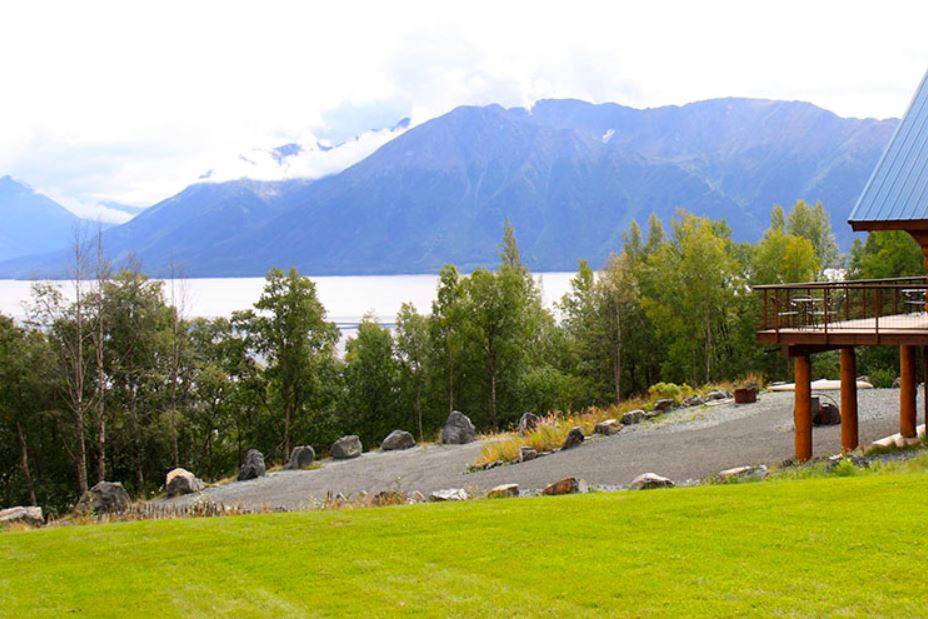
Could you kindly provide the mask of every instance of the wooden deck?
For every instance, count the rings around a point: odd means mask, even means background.
[[[765,329],[757,332],[758,343],[769,344],[833,347],[864,345],[928,345],[928,312],[912,312],[902,314],[886,315],[875,318],[863,318],[776,329]]]

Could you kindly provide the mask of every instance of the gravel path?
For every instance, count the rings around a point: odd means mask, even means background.
[[[363,490],[371,493],[390,488],[428,493],[434,490],[456,487],[479,493],[501,483],[518,483],[524,489],[537,489],[566,476],[575,476],[601,486],[624,486],[640,473],[655,472],[679,482],[702,478],[726,468],[748,464],[777,464],[793,455],[792,393],[765,393],[752,405],[736,406],[732,404],[677,410],[655,422],[627,427],[613,437],[593,437],[578,448],[526,462],[473,473],[464,472],[480,452],[480,443],[458,446],[429,445],[400,452],[371,452],[349,461],[324,460],[317,470],[274,472],[263,478],[207,488],[205,496],[228,505],[298,508],[331,492],[349,495]],[[898,431],[898,390],[860,390],[859,395],[859,424],[861,445]],[[814,455],[830,455],[840,451],[840,425],[813,429]],[[195,500],[192,495],[170,500],[180,502]],[[828,396],[838,399],[838,392],[825,392]]]

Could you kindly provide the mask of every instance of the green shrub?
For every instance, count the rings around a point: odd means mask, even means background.
[[[840,477],[848,477],[857,475],[859,471],[858,467],[853,462],[850,458],[845,458],[835,464],[832,470],[833,475]]]
[[[667,383],[661,382],[651,386],[648,391],[649,399],[653,400],[662,399],[672,399],[677,403],[681,402],[684,398],[696,392],[687,384],[679,385],[672,383]]]
[[[891,388],[896,378],[895,372],[889,369],[876,369],[870,372],[869,376],[871,384],[876,388]]]

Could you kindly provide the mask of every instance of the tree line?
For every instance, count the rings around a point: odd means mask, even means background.
[[[451,264],[441,269],[431,308],[403,304],[391,330],[366,315],[340,355],[341,331],[328,318],[313,281],[294,270],[271,269],[254,308],[218,318],[186,317],[181,279],[150,280],[133,261],[112,272],[99,245],[80,238],[74,244],[72,279],[67,283],[35,283],[25,322],[0,318],[0,504],[39,503],[54,511],[73,503],[88,486],[102,479],[122,481],[137,497],[158,491],[166,471],[180,465],[209,480],[231,475],[247,449],[257,447],[273,462],[283,462],[294,445],[310,444],[323,453],[342,434],[357,433],[367,447],[376,446],[392,429],[403,428],[431,441],[451,409],[464,410],[481,430],[506,428],[524,412],[566,411],[615,403],[658,382],[702,384],[760,371],[772,379],[786,378],[790,369],[779,351],[758,347],[753,336],[758,307],[750,285],[818,279],[831,269],[846,268],[848,277],[863,278],[923,274],[923,259],[916,243],[901,233],[872,233],[845,257],[839,253],[823,206],[799,202],[788,212],[774,206],[769,228],[756,244],[734,242],[727,224],[681,211],[667,225],[652,215],[643,234],[634,221],[621,237],[621,245],[598,270],[581,261],[567,293],[551,309],[542,305],[540,283],[523,264],[512,227],[505,227],[497,269],[478,268],[466,276]],[[861,371],[895,371],[893,353],[874,349],[861,358]],[[820,354],[817,370],[828,375],[836,361]]]

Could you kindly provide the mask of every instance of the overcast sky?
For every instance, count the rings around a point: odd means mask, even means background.
[[[901,116],[928,63],[928,2],[758,1],[516,2],[337,2],[69,1],[22,0],[0,6],[0,175],[9,174],[84,214],[106,199],[147,206],[176,192],[207,171],[241,154],[293,141],[338,140],[411,116],[414,125],[463,104],[529,105],[539,98],[570,97],[642,107],[677,104],[724,95],[807,100],[845,116]],[[339,162],[307,168],[307,174],[324,173],[370,151],[391,135],[381,131],[352,146]]]

